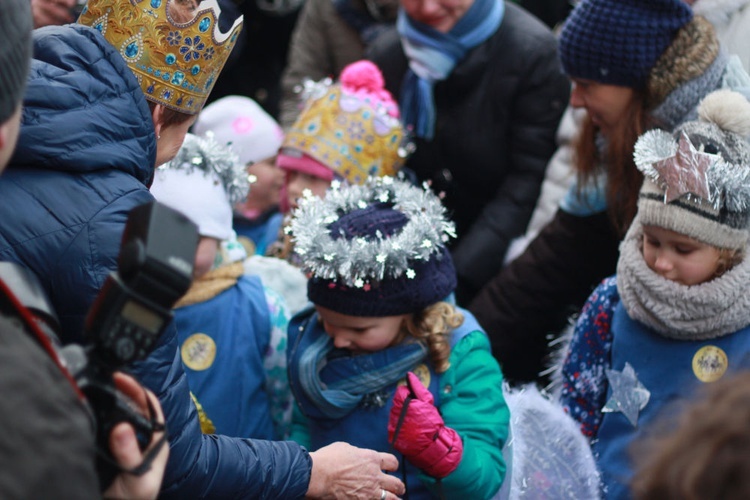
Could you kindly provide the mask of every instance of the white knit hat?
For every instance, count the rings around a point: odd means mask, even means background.
[[[182,147],[175,158],[157,169],[150,190],[156,200],[183,213],[198,226],[198,232],[202,236],[224,240],[233,236],[232,223],[232,205],[247,195],[248,183],[244,165],[238,162],[236,155],[210,138],[204,139],[188,133]]]
[[[228,145],[235,151],[243,165],[252,162],[256,162],[276,156],[284,137],[283,131],[276,121],[253,100],[242,96],[227,96],[212,103],[204,108],[200,114],[193,128],[194,134],[205,137],[211,131],[218,144]]]

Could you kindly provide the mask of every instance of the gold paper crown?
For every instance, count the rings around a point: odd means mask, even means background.
[[[221,12],[216,0],[204,0],[192,20],[186,23],[176,23],[171,15],[178,6],[169,0],[90,0],[79,18],[78,23],[95,28],[118,50],[136,76],[147,99],[177,111],[192,115],[200,111],[210,92],[235,43],[241,29],[242,17],[238,18],[227,33],[221,33],[217,21]]]
[[[404,128],[398,119],[388,114],[385,107],[372,98],[343,90],[340,84],[324,85],[319,83],[318,94],[308,97],[304,108],[285,136],[282,148],[291,148],[303,152],[326,166],[353,184],[362,184],[370,177],[394,176],[403,165],[406,156]]]

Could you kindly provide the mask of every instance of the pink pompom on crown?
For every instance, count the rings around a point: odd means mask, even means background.
[[[400,114],[398,106],[390,93],[385,88],[385,83],[382,73],[376,65],[370,61],[365,60],[361,60],[350,64],[342,70],[339,80],[341,85],[344,90],[361,98],[373,100],[375,104],[379,104],[383,105],[389,115],[393,117],[398,118]]]

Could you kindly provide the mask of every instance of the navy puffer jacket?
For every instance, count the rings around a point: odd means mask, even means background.
[[[156,139],[149,107],[136,79],[119,54],[96,30],[76,25],[38,29],[34,33],[34,55],[24,103],[21,132],[16,152],[0,182],[0,260],[15,261],[34,271],[46,289],[62,323],[61,339],[67,343],[80,341],[85,315],[110,271],[115,269],[122,233],[130,209],[153,199],[148,189],[153,174],[156,155]],[[149,358],[132,368],[138,378],[158,395],[164,410],[170,437],[170,457],[163,485],[164,497],[265,498],[302,498],[309,482],[311,461],[306,451],[292,442],[255,441],[202,434],[178,353],[176,331],[171,326]]]

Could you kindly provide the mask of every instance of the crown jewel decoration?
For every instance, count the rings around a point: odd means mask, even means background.
[[[309,155],[333,170],[352,184],[362,184],[371,176],[395,176],[414,147],[399,119],[389,114],[387,108],[376,99],[365,97],[327,78],[318,82],[306,79],[302,93],[304,105],[297,119],[288,130],[282,147],[295,149]]]
[[[238,18],[226,33],[221,33],[218,24],[220,9],[216,0],[203,0],[192,19],[186,23],[178,23],[173,18],[173,12],[180,7],[169,0],[89,0],[77,22],[97,29],[120,53],[137,78],[147,99],[177,111],[192,115],[200,111],[235,44],[242,27],[242,17]]]

